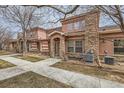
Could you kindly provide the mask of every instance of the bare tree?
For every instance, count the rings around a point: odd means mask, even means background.
[[[32,24],[35,17],[34,15],[35,9],[35,8],[31,6],[27,7],[19,6],[8,6],[3,12],[4,15],[9,21],[10,22],[16,25],[16,26],[21,28],[23,35],[23,55],[26,55],[27,51],[27,44],[26,33],[27,29],[29,29],[31,25]]]
[[[8,30],[7,27],[2,27],[4,26],[0,25],[0,50],[7,49],[8,47],[9,42],[13,37],[14,33],[13,32]]]
[[[26,34],[25,32],[26,30],[29,26],[32,19],[33,13],[33,12],[28,13],[24,14],[26,13],[21,10],[29,11],[28,12],[33,9],[30,9],[30,8],[35,7],[40,9],[45,7],[50,8],[59,13],[63,16],[59,18],[56,22],[60,21],[62,18],[66,18],[68,16],[66,15],[72,14],[78,10],[81,6],[80,5],[76,5],[72,6],[72,5],[67,6],[63,6],[47,5],[32,5],[28,6],[25,6],[23,7],[24,9],[17,8],[21,6],[15,7],[16,6],[11,6],[12,8],[14,7],[14,9],[11,9],[8,5],[7,8],[9,9],[6,9],[8,13],[6,14],[10,15],[7,17],[12,17],[9,19],[13,19],[13,21],[19,24],[20,25],[21,25],[23,31],[24,47],[24,53],[25,53],[27,49],[26,48],[26,41],[25,34]],[[92,8],[87,9],[86,5],[85,7],[82,7],[82,12],[84,8],[85,10],[86,8],[86,11],[93,9],[97,9],[96,8],[103,13],[109,16],[113,22],[117,24],[121,29],[123,32],[124,30],[124,18],[122,17],[124,17],[123,13],[124,15],[123,8],[124,10],[124,6],[114,5],[104,6],[106,5],[103,5],[99,6],[92,6]],[[26,20],[30,20],[29,21],[24,21]],[[25,15],[27,15],[26,17],[25,19]],[[25,23],[25,22],[26,22],[26,26]],[[28,9],[29,7],[29,10]],[[30,16],[32,17],[29,17]]]
[[[72,6],[70,5],[64,8],[63,6],[57,6],[53,5],[55,6],[51,5],[33,5],[38,8],[48,7],[53,9],[64,15],[64,18],[68,15],[73,13],[77,11],[80,7],[82,7],[82,11],[86,10],[87,11],[91,10],[92,9],[97,9],[95,8],[100,9],[98,10],[110,17],[111,20],[120,27],[120,28],[124,33],[124,6],[122,5],[103,5],[89,6],[88,7],[86,6],[83,7],[79,5]]]
[[[67,14],[70,14],[73,13],[74,11],[76,11],[77,8],[79,7],[79,5],[71,6],[71,5],[65,8],[63,6],[55,6],[55,5],[32,5],[38,8],[42,8],[42,7],[48,7],[53,9],[63,14],[66,16]],[[71,7],[70,6],[71,6]]]
[[[100,5],[95,7],[99,9],[99,11],[100,11],[110,17],[110,18],[113,22],[119,26],[123,33],[124,31],[124,6],[118,5]]]
[[[6,28],[3,28],[1,25],[0,28],[0,50],[2,50],[2,42],[3,44],[5,34]]]

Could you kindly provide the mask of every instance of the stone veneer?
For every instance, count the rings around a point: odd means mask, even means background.
[[[85,44],[84,48],[85,46],[85,52],[91,48],[93,46],[95,47],[97,51],[96,52],[98,55],[99,53],[99,35],[98,31],[99,21],[99,12],[97,11],[93,11],[91,12],[86,14],[85,16],[86,17],[82,16],[84,19],[81,20],[85,20],[86,27],[85,32],[86,33],[82,32],[83,33],[84,33]],[[65,46],[66,48],[65,43],[65,38],[66,34],[65,32],[62,36],[61,33],[55,33],[51,35],[50,38],[50,53],[51,57],[55,57],[55,43],[54,39],[57,38],[61,39],[60,40],[59,51],[59,56],[63,59],[65,59],[66,55]],[[62,34],[64,32],[63,30]]]
[[[96,51],[99,55],[99,34],[98,30],[99,26],[99,12],[98,11],[94,11],[94,12],[89,13],[91,14],[86,15],[85,20],[86,25],[85,36],[85,52],[89,50],[93,45],[97,51]]]
[[[56,38],[58,34],[58,38],[59,37],[61,41],[60,50],[60,56],[65,55],[66,57],[65,52],[67,52],[67,49],[65,51],[65,38],[66,36],[66,40],[77,40],[75,39],[85,40],[85,45],[84,43],[85,49],[82,50],[85,52],[92,46],[96,46],[95,47],[97,51],[100,55],[104,55],[104,50],[106,50],[108,51],[108,55],[113,55],[114,53],[114,42],[112,42],[116,39],[117,40],[124,39],[124,35],[122,31],[121,31],[119,27],[114,27],[114,28],[110,26],[111,27],[105,27],[99,28],[100,31],[98,31],[99,20],[99,13],[98,11],[94,11],[84,14],[80,14],[82,15],[75,16],[65,19],[64,18],[61,22],[62,24],[62,30],[59,30],[55,28],[53,29],[41,31],[42,29],[40,28],[37,36],[39,36],[34,39],[39,40],[40,40],[40,46],[41,44],[40,51],[40,52],[44,52],[45,49],[46,51],[46,47],[43,51],[42,46],[43,40],[48,41],[47,52],[49,52],[52,57],[54,57],[54,41],[51,40],[52,37]],[[84,31],[73,30],[72,32],[69,32],[67,28],[67,24],[72,23],[74,23],[78,21],[83,21],[81,20],[85,20],[86,26],[86,30]],[[22,33],[20,33],[17,39],[18,40],[11,41],[9,46],[9,50],[12,51],[19,50],[17,51],[21,52],[23,51],[22,48],[23,47],[21,43],[23,42],[21,36],[22,38]],[[45,35],[41,32],[47,32],[46,35]],[[49,39],[48,35],[51,34],[52,33],[54,34],[52,34]],[[30,39],[29,37],[30,41],[32,41],[31,37]],[[72,54],[76,55],[78,54],[74,53]],[[61,27],[59,27],[60,29],[61,29]],[[46,37],[44,38],[42,38],[42,37]],[[57,32],[55,33],[52,32]],[[46,46],[45,44],[44,46]],[[61,34],[62,33],[64,34]]]
[[[55,34],[54,34],[49,37],[50,39],[50,55],[51,57],[55,57],[55,40],[54,39],[58,38],[60,40],[59,49],[59,54],[60,58],[64,59],[65,51],[65,37],[62,35],[57,33]]]

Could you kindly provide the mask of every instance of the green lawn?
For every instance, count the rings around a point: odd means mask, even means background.
[[[36,62],[46,59],[45,57],[41,57],[31,56],[26,55],[28,56],[17,55],[16,56],[12,56],[14,57],[25,60],[33,62]]]
[[[0,69],[11,67],[16,66],[6,61],[0,59]]]
[[[17,76],[13,77],[12,78],[1,81],[0,82],[0,87],[3,88],[69,88],[70,86],[64,84],[51,79],[40,75],[30,71],[30,72],[25,73]]]
[[[124,73],[118,72],[116,72],[106,71],[112,68],[105,68],[99,69],[98,67],[94,67],[81,64],[74,63],[70,62],[60,62],[58,63],[57,63],[51,66],[54,67],[67,70],[75,72],[84,74],[92,76],[99,77],[105,79],[111,80],[119,82],[124,83]]]

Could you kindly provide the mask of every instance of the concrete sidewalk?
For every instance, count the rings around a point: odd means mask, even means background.
[[[5,60],[18,66],[10,68],[9,67],[6,71],[6,69],[2,70],[0,70],[0,73],[2,73],[0,76],[0,80],[6,79],[10,77],[8,76],[12,77],[28,71],[32,71],[39,74],[43,76],[45,76],[54,80],[64,83],[73,87],[80,88],[100,88],[98,87],[107,88],[113,87],[117,88],[124,87],[124,84],[121,84],[117,82],[107,80],[103,79],[100,79],[95,77],[82,74],[80,74],[78,73],[65,70],[52,67],[49,66],[53,64],[54,64],[62,60],[59,59],[51,58],[34,63],[29,62],[31,61],[27,61],[20,59],[8,56],[2,56],[4,57],[0,57],[0,59]]]
[[[33,63],[32,62],[20,59],[8,56],[6,57],[7,56],[4,57],[0,57],[0,59],[7,61],[15,65],[20,66],[28,65],[32,64],[33,66]]]
[[[124,84],[121,84],[116,82],[103,79],[101,79],[91,76],[86,75],[73,72],[69,71],[56,68],[52,67],[47,67],[43,66],[42,68],[40,67],[30,69],[34,72],[39,74],[50,78],[60,82],[64,83],[73,87],[80,88],[100,88],[98,87],[105,88],[110,88],[108,87],[112,88],[110,87],[119,88],[124,87]]]
[[[19,67],[11,67],[9,68],[8,68],[0,70],[0,80],[3,80],[16,76],[29,71],[24,70]]]

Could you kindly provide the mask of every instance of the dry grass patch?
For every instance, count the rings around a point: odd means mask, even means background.
[[[12,56],[14,57],[25,60],[33,62],[37,62],[43,60],[47,59],[46,58],[45,56],[41,56],[29,55],[25,56],[19,55],[15,55],[17,56]]]
[[[15,65],[8,62],[0,59],[0,69],[11,67],[15,66]]]
[[[79,64],[71,62],[61,62],[57,63],[51,66],[53,67],[57,67],[58,68],[67,70],[75,72],[84,74],[97,77],[110,80],[119,82],[124,83],[124,72],[120,72],[112,71],[111,68],[104,67],[101,69],[98,68],[94,66],[90,66],[83,64]]]
[[[4,87],[9,88],[66,88],[71,86],[69,86],[64,84],[51,79],[40,75],[33,72],[29,72],[13,77],[12,78],[1,81],[0,82],[0,87],[2,88],[6,88]]]
[[[0,57],[2,55],[6,55],[10,54],[10,52],[3,50],[0,51]]]

